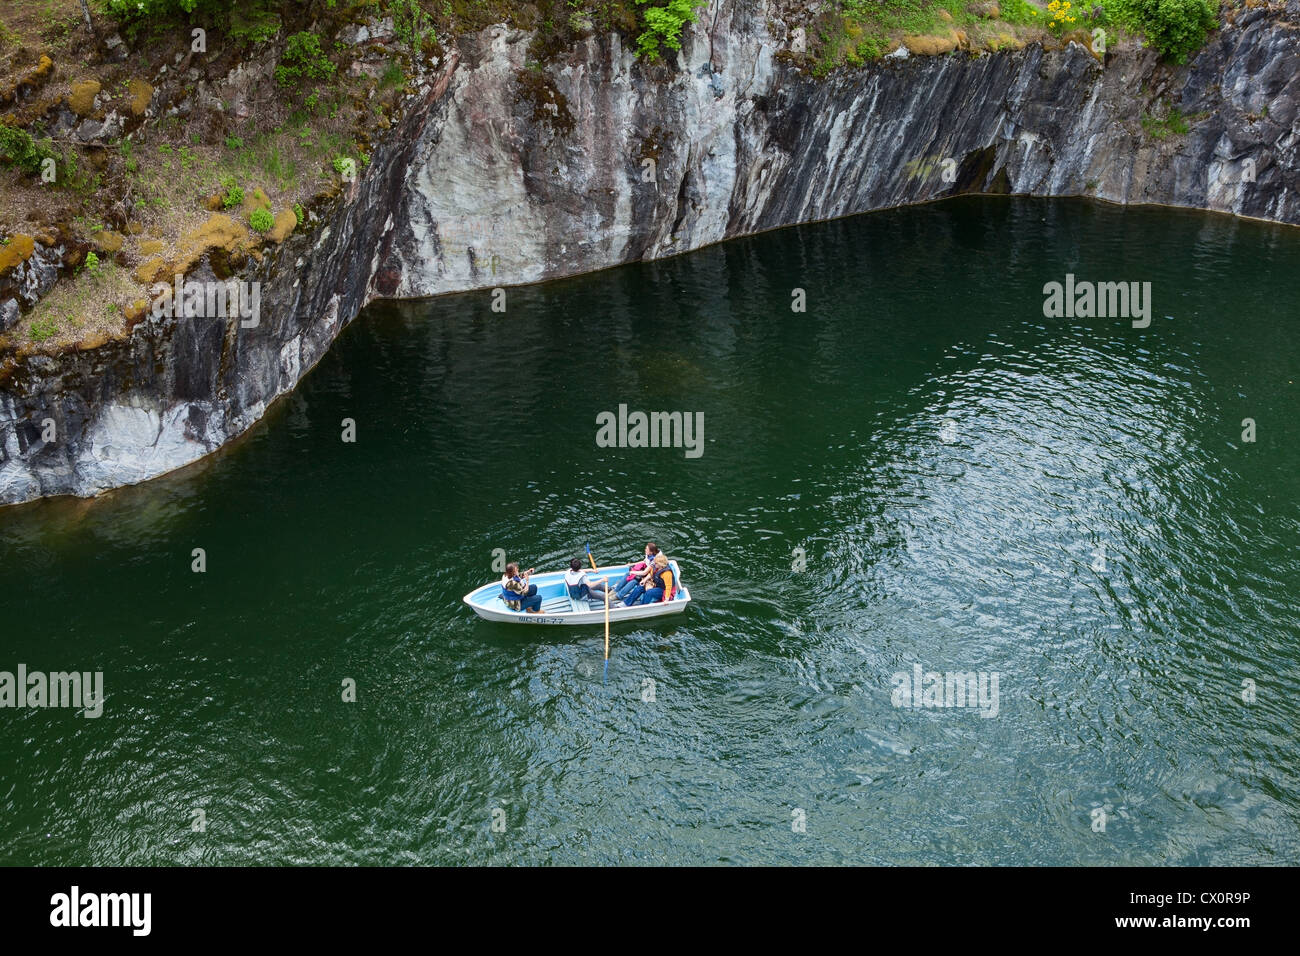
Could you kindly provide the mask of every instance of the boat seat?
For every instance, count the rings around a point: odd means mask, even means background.
[[[585,601],[587,607],[583,607],[584,600],[578,592],[578,588],[566,585],[567,596],[572,612],[584,612],[590,610],[598,610],[603,611],[605,604],[604,598],[593,593]],[[622,603],[611,597],[610,610]]]

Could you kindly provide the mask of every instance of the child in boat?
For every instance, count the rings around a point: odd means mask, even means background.
[[[570,570],[565,573],[565,582],[570,596],[583,599],[599,595],[602,600],[608,587],[607,580],[594,578],[582,569],[582,561],[576,558],[570,561]],[[611,591],[611,602],[613,592]]]
[[[535,569],[531,568],[521,574],[516,563],[512,562],[506,565],[506,570],[501,582],[502,589],[519,595],[519,599],[505,602],[514,610],[523,610],[527,613],[540,613],[542,598],[538,593],[537,586],[529,583],[529,578]]]
[[[661,552],[656,554],[649,575],[648,586],[639,583],[624,601],[628,607],[638,604],[649,604],[673,599],[676,590],[673,573],[669,566],[667,556]]]
[[[631,565],[628,573],[623,583],[616,588],[615,595],[621,599],[625,599],[638,584],[648,583],[648,577],[652,569],[652,563],[659,550],[655,542],[651,541],[646,544],[644,551],[644,559]]]

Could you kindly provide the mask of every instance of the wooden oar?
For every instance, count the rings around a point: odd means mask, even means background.
[[[602,681],[604,683],[607,678],[609,654],[609,615],[610,611],[609,598],[609,580],[606,579],[603,592],[605,601],[605,654],[604,669]],[[589,542],[586,542],[585,548],[594,571],[597,566],[593,555],[591,551]]]

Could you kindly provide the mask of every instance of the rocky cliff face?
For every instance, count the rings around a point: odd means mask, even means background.
[[[689,35],[675,69],[640,64],[614,37],[592,36],[560,60],[540,67],[527,61],[528,35],[500,27],[466,38],[425,83],[362,177],[315,235],[293,237],[248,280],[262,281],[262,322],[254,329],[223,319],[149,319],[126,340],[81,353],[27,357],[0,367],[0,504],[57,494],[89,495],[186,465],[248,429],[275,398],[292,388],[368,301],[524,283],[677,253],[755,231],[973,191],[1096,197],[1121,203],[1165,203],[1300,224],[1299,29],[1280,11],[1253,9],[1219,32],[1186,68],[1163,66],[1147,51],[1107,54],[1104,63],[1079,44],[978,56],[898,57],[815,80],[784,56],[784,28],[755,0],[717,0]],[[1188,119],[1190,132],[1168,135],[1157,121],[1172,106]]]

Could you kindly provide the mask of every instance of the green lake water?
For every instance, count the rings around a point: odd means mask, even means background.
[[[98,720],[63,709],[0,709],[0,862],[13,864],[508,863],[1227,864],[1300,862],[1300,336],[1300,230],[1170,210],[1116,208],[1075,201],[966,199],[774,232],[667,260],[509,291],[503,317],[487,292],[367,309],[305,380],[246,439],[191,469],[92,501],[54,501],[0,511],[1,669],[102,671],[107,698]],[[694,600],[684,616],[615,626],[606,682],[601,628],[532,628],[479,621],[459,598],[493,577],[494,548],[539,570],[560,568],[589,541],[602,564],[629,559],[651,538],[680,561]],[[703,455],[690,459],[681,448],[598,448],[595,415],[619,408],[704,413]],[[1044,282],[1150,281],[1154,314],[1144,330],[1124,318],[1044,318]],[[894,706],[895,674],[922,671],[998,674],[998,711]],[[192,549],[206,549],[207,573],[191,572]],[[356,420],[356,443],[341,441],[342,419]],[[807,312],[791,312],[792,289],[805,290]]]

